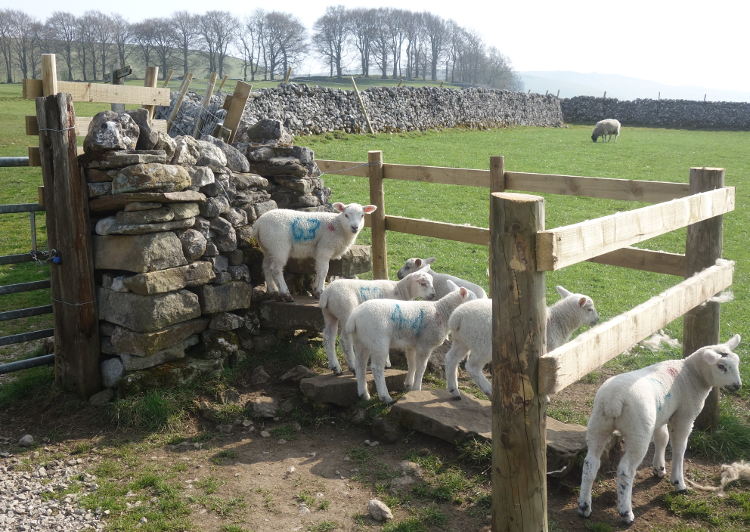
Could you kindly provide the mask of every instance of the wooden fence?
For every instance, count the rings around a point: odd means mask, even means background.
[[[348,161],[317,160],[320,170],[370,178],[370,202],[379,207],[366,223],[372,228],[373,268],[374,278],[387,278],[386,230],[490,246],[491,293],[493,301],[493,476],[493,530],[547,530],[546,481],[546,394],[558,392],[679,317],[685,315],[684,357],[701,346],[719,343],[719,303],[702,303],[732,284],[733,263],[719,260],[722,248],[722,215],[735,209],[735,188],[724,186],[724,169],[691,168],[688,184],[513,172],[505,170],[503,157],[491,157],[490,170],[479,170],[385,164],[380,150],[368,153],[368,164]],[[684,277],[684,281],[623,314],[593,328],[550,353],[546,353],[546,326],[545,273],[586,260],[610,265]],[[490,229],[390,216],[385,213],[383,180],[392,179],[490,188]],[[649,206],[546,231],[543,198],[534,195],[509,193],[505,190],[582,196],[656,203]],[[688,226],[685,255],[636,249],[630,245]],[[718,390],[713,391],[697,425],[716,426],[718,419]]]

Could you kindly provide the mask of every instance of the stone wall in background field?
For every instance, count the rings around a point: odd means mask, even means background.
[[[644,126],[674,128],[724,129],[750,129],[750,103],[740,102],[711,102],[684,100],[657,100],[649,99],[623,100],[586,96],[560,99],[563,118],[566,123],[596,122],[606,118],[613,118],[619,120],[623,126]]]

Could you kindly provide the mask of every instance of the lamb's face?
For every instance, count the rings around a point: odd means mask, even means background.
[[[339,203],[334,204],[334,209],[343,219],[342,226],[356,236],[359,233],[364,225],[364,214],[368,214],[376,210],[376,206],[372,205],[362,206],[358,204],[354,203],[347,205]]]
[[[599,319],[598,314],[594,306],[593,300],[587,296],[579,295],[578,304],[581,315],[582,322],[590,326],[596,325]]]
[[[398,279],[402,279],[408,275],[414,272],[419,271],[426,268],[435,261],[435,256],[427,259],[415,258],[411,258],[406,261],[404,265],[397,273]]]
[[[418,271],[409,274],[410,282],[413,283],[416,288],[415,292],[417,297],[420,297],[424,300],[432,300],[435,298],[436,294],[433,284],[433,279],[431,275],[425,272]]]
[[[733,392],[738,391],[742,385],[739,366],[740,360],[738,356],[731,351],[739,344],[739,335],[735,335],[729,342],[708,348],[703,352],[703,358],[709,365],[711,369],[711,375],[713,379],[713,386],[723,387]]]

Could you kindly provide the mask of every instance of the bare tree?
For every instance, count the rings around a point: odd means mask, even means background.
[[[301,62],[307,50],[307,30],[300,20],[291,14],[279,12],[271,12],[266,15],[266,41],[269,47],[275,54],[270,66],[272,81],[276,67],[282,67],[282,75],[287,72],[288,68]]]
[[[233,44],[240,26],[240,21],[228,11],[207,11],[200,19],[199,27],[203,42],[204,48],[209,56],[209,72],[218,71],[219,76],[223,76],[224,61],[225,61],[229,48]]]
[[[189,54],[191,49],[197,48],[200,41],[199,21],[200,17],[192,14],[187,11],[178,11],[172,14],[171,20],[182,56],[183,68],[183,75],[189,71]]]
[[[108,60],[113,42],[113,26],[112,19],[107,15],[99,11],[90,11],[85,14],[89,19],[91,27],[92,39],[96,46],[101,67],[102,79],[105,80],[110,69],[108,64]]]
[[[111,16],[113,28],[112,38],[120,64],[123,66],[127,65],[127,61],[132,49],[130,45],[132,40],[132,29],[130,24],[121,14],[115,14]]]
[[[375,36],[376,22],[376,9],[357,8],[350,11],[348,16],[347,25],[348,31],[357,50],[360,56],[361,71],[363,76],[369,77],[370,63],[373,51],[373,41]]]
[[[156,19],[146,19],[141,22],[132,25],[133,40],[145,64],[148,65],[152,64],[151,58],[155,51],[155,34],[157,30],[157,26]]]
[[[253,44],[255,51],[255,59],[252,63],[250,68],[251,74],[251,80],[254,80],[259,68],[262,56],[264,67],[264,79],[267,79],[268,67],[266,53],[266,44],[265,40],[266,30],[266,12],[261,8],[256,8],[246,19],[245,23],[247,31]]]
[[[342,66],[349,34],[347,23],[348,18],[346,8],[341,5],[336,6],[328,6],[323,16],[316,20],[314,24],[313,47],[317,54],[329,63],[331,78],[335,68],[337,78],[342,79]]]
[[[28,58],[32,78],[37,80],[37,76],[41,74],[41,54],[47,52],[51,49],[47,31],[44,25],[40,21],[35,21],[30,28],[30,33],[29,48],[30,52]]]
[[[153,51],[157,56],[162,76],[162,80],[166,78],[167,70],[180,61],[174,57],[178,42],[178,36],[174,28],[171,20],[166,18],[156,18],[152,19],[155,30],[152,37]],[[147,63],[146,66],[151,66]]]
[[[440,17],[426,11],[423,15],[426,37],[430,53],[431,79],[437,81],[437,65],[444,50],[448,28],[446,22]]]
[[[391,51],[391,33],[389,27],[389,19],[392,15],[392,8],[380,8],[375,10],[373,21],[373,28],[374,32],[372,42],[372,51],[381,71],[381,79],[386,79],[387,77],[389,55]]]
[[[76,17],[69,12],[55,11],[48,18],[46,22],[50,38],[54,46],[55,53],[61,56],[64,61],[67,68],[67,80],[73,80],[74,43],[76,38]]]
[[[401,70],[402,49],[406,36],[405,24],[406,19],[410,12],[395,9],[391,12],[391,16],[387,18],[387,26],[390,39],[390,48],[393,61],[393,77],[394,79],[400,76]]]
[[[403,16],[403,27],[407,43],[406,52],[407,59],[406,74],[408,80],[412,80],[412,71],[418,78],[419,67],[419,63],[423,30],[423,14],[406,11]]]
[[[29,78],[29,63],[32,50],[32,42],[34,39],[34,26],[40,22],[23,11],[15,10],[11,10],[9,14],[9,21],[11,25],[11,33],[12,37],[11,42],[15,58],[16,65],[21,72],[23,78]]]

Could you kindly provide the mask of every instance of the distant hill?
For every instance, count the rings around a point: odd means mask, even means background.
[[[729,101],[750,102],[750,91],[727,90],[688,85],[677,86],[612,74],[584,73],[565,71],[528,71],[519,73],[524,82],[526,89],[532,92],[544,94],[546,90],[555,95],[560,90],[560,97],[587,96],[602,96],[606,90],[608,97],[629,100],[640,98],[649,98],[656,99],[661,92],[661,99],[678,99],[703,100],[705,94],[708,101]]]

